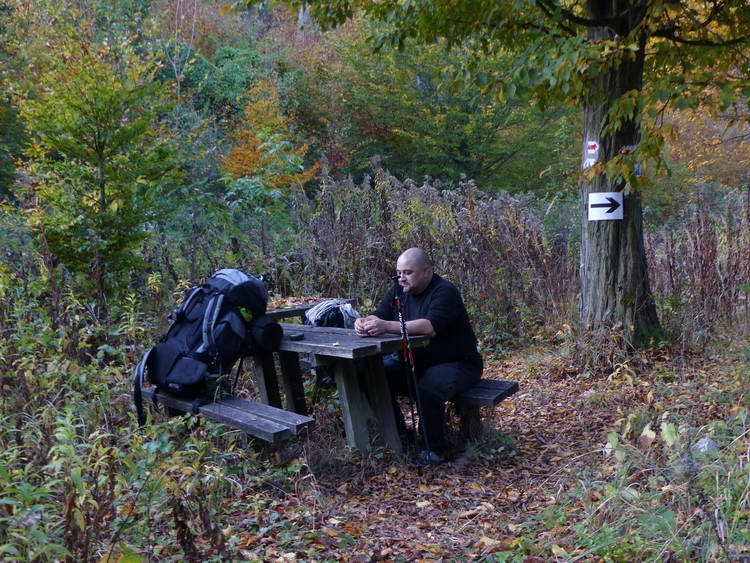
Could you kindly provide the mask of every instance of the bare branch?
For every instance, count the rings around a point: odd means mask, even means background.
[[[618,26],[627,23],[627,16],[632,7],[614,16],[603,17],[599,17],[591,19],[578,16],[569,10],[563,8],[550,6],[546,0],[535,0],[547,17],[552,17],[556,8],[570,22],[579,25],[587,27],[597,27]],[[572,32],[572,29],[561,25],[567,32]]]
[[[548,6],[544,0],[537,0],[537,4],[539,8],[547,18],[553,18],[553,12],[552,7]],[[573,37],[575,35],[575,31],[571,28],[561,23],[558,25],[561,29]]]

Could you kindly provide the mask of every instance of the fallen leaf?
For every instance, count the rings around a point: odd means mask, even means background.
[[[641,434],[638,439],[638,445],[640,450],[645,452],[650,446],[656,438],[656,433],[650,428],[650,424],[647,424],[644,428]]]
[[[459,518],[472,518],[483,512],[483,507],[479,506],[472,509],[461,512],[458,515]]]
[[[498,540],[493,539],[486,536],[482,536],[478,542],[482,547],[487,548],[491,548],[499,546],[502,542]]]

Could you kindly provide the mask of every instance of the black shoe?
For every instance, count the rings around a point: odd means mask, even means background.
[[[441,455],[431,450],[424,449],[420,452],[415,461],[415,465],[419,468],[430,466],[436,466],[441,464],[445,462],[445,458]]]

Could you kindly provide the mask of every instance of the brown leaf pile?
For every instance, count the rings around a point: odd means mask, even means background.
[[[614,366],[608,377],[577,373],[561,359],[558,351],[548,345],[516,352],[506,359],[489,359],[484,377],[519,381],[520,391],[497,407],[482,413],[486,431],[483,440],[454,461],[419,473],[410,463],[393,458],[387,450],[377,449],[365,458],[342,451],[317,452],[329,460],[319,468],[305,468],[298,490],[275,501],[272,508],[278,515],[258,514],[265,521],[286,522],[294,531],[290,537],[271,526],[264,534],[242,534],[242,520],[236,524],[243,556],[251,560],[412,561],[477,560],[498,552],[515,550],[522,542],[551,561],[566,552],[558,545],[557,530],[535,529],[530,519],[555,503],[585,475],[602,475],[611,470],[602,451],[611,430],[622,431],[626,413],[639,409],[658,414],[668,404],[672,412],[699,418],[723,417],[731,406],[704,400],[708,387],[718,387],[727,365],[698,358],[677,366],[667,351],[638,357],[638,363]],[[319,437],[304,447],[309,460],[317,448],[331,448],[337,438],[324,436],[329,424],[324,413],[317,413]],[[499,432],[515,439],[515,448],[497,439]]]

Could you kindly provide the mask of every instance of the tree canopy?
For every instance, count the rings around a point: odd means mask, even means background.
[[[501,100],[532,95],[542,107],[555,98],[580,103],[584,109],[582,156],[581,199],[586,207],[590,192],[625,192],[623,221],[592,222],[582,218],[581,279],[581,324],[584,329],[623,330],[626,342],[636,344],[660,338],[661,332],[650,288],[644,248],[640,188],[649,184],[648,161],[655,161],[657,170],[664,164],[661,151],[668,128],[659,128],[664,110],[703,106],[715,112],[738,111],[750,91],[750,63],[743,48],[749,43],[750,6],[744,0],[636,1],[625,0],[599,1],[518,0],[510,3],[475,0],[460,2],[419,0],[371,2],[332,0],[312,4],[311,13],[324,25],[337,25],[359,13],[385,24],[384,29],[373,36],[375,50],[388,43],[403,49],[411,39],[425,43],[443,42],[449,48],[469,49],[474,58],[458,70],[457,81],[468,77],[482,93]],[[505,56],[509,52],[514,54],[511,66],[492,64],[493,58]],[[585,145],[596,147],[594,158],[587,158]]]
[[[609,129],[616,130],[621,121],[647,108],[647,126],[662,124],[658,119],[667,108],[684,109],[702,105],[717,111],[736,111],[738,120],[748,117],[737,103],[750,93],[750,61],[742,48],[749,40],[750,5],[743,0],[707,0],[673,1],[653,0],[600,2],[596,1],[522,0],[499,2],[488,0],[469,0],[460,2],[420,0],[371,2],[332,1],[314,2],[309,9],[323,26],[337,25],[359,13],[385,24],[370,37],[376,50],[387,43],[402,49],[411,38],[428,43],[444,42],[447,48],[458,47],[469,50],[475,57],[456,72],[456,80],[470,80],[485,93],[504,100],[522,94],[534,94],[538,103],[545,104],[552,98],[581,103],[588,93],[587,87],[609,69],[616,68],[643,50],[646,62],[644,88],[625,93],[612,105]],[[514,55],[507,65],[492,65],[494,57],[507,57],[508,51]],[[598,38],[588,33],[595,28],[605,28],[609,31]]]

